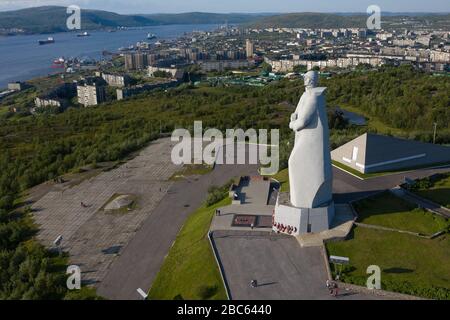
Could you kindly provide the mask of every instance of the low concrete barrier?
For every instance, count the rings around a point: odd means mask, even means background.
[[[338,281],[339,288],[350,291],[365,294],[369,294],[383,298],[391,300],[427,300],[427,299],[415,296],[399,293],[389,291],[372,289],[372,290],[362,286],[359,286]]]
[[[227,284],[225,276],[223,267],[220,261],[220,258],[218,254],[217,249],[214,243],[213,236],[213,231],[209,231],[211,232],[208,232],[208,237],[212,251],[216,261],[221,277],[226,293],[228,301],[229,300],[231,300],[231,296],[228,284]]]

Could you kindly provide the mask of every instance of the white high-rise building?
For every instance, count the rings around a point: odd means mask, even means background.
[[[98,86],[94,84],[90,85],[86,84],[81,84],[77,86],[77,90],[78,102],[86,107],[91,106],[97,105],[100,103],[104,102],[106,98],[105,88],[102,86]]]
[[[247,58],[252,58],[254,54],[254,45],[251,40],[247,39],[246,42],[246,52]]]

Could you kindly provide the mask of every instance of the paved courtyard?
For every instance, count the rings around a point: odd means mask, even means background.
[[[112,299],[142,299],[135,289],[139,288],[148,292],[182,226],[190,214],[202,205],[206,199],[208,190],[211,185],[221,186],[234,177],[245,175],[257,175],[257,165],[216,165],[214,170],[208,174],[199,176],[191,176],[177,181],[172,185],[166,195],[152,212],[132,239],[113,263],[103,281],[98,285],[97,292],[102,296]]]
[[[320,247],[301,248],[295,237],[270,234],[263,232],[215,231],[212,236],[218,252],[219,258],[224,270],[224,275],[230,291],[231,299],[236,300],[303,300],[318,299],[322,300],[333,299],[375,299],[380,297],[344,291],[336,298],[330,296],[326,287],[327,273],[323,256]],[[258,280],[258,287],[254,288],[250,286],[251,280]]]
[[[52,191],[33,204],[35,222],[39,225],[40,229],[37,237],[44,245],[52,247],[54,241],[59,235],[63,235],[62,248],[70,254],[70,263],[81,267],[83,283],[94,284],[102,280],[114,259],[122,250],[165,195],[172,184],[168,179],[180,168],[172,164],[170,160],[170,139],[162,139],[154,142],[131,160],[117,168],[100,174],[73,187],[68,184],[62,186],[61,191]],[[100,210],[111,197],[116,194],[131,194],[136,196],[137,204],[135,209],[126,213],[110,213]]]

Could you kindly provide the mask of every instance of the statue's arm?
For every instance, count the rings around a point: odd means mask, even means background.
[[[299,131],[303,129],[309,125],[313,118],[314,114],[316,110],[316,105],[315,100],[317,100],[313,98],[311,99],[307,99],[296,115],[297,115],[296,120],[290,119],[292,120],[290,123],[289,127],[295,131]]]

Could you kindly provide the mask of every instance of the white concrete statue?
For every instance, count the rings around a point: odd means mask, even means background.
[[[291,117],[290,127],[295,133],[295,144],[289,160],[290,196],[290,201],[293,206],[299,208],[316,208],[330,204],[332,200],[332,173],[331,158],[329,142],[329,133],[326,109],[325,91],[326,87],[317,87],[318,81],[318,73],[314,71],[310,71],[304,76],[305,86],[305,92],[302,96],[295,112]]]

